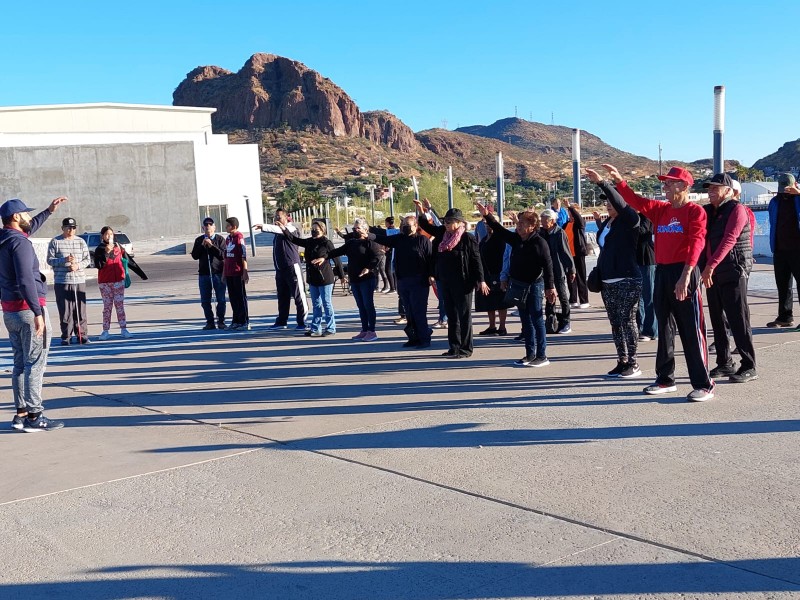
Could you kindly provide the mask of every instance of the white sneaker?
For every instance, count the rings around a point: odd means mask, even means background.
[[[103,330],[101,334],[99,335],[98,339],[102,341],[106,341],[110,338],[110,334],[108,330]]]
[[[580,304],[579,304],[578,308],[585,309],[591,308],[591,305],[588,303],[582,303]]]
[[[127,329],[122,329],[121,332],[121,336],[124,338],[132,338],[133,336],[132,332],[131,334]]]

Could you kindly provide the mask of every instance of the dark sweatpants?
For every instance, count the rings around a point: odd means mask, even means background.
[[[88,327],[86,307],[86,298],[85,283],[75,284],[65,284],[55,283],[54,288],[60,323],[61,335],[61,340],[69,340],[73,334],[84,338],[88,337]],[[76,293],[78,304],[75,303]]]
[[[305,325],[305,319],[308,311],[305,295],[304,283],[302,277],[299,264],[295,263],[291,268],[277,270],[275,273],[276,287],[278,302],[278,315],[275,324],[284,326],[288,324],[288,320],[290,312],[290,305],[293,298],[296,308],[296,322],[299,327]]]
[[[430,286],[419,277],[406,277],[397,279],[397,288],[407,319],[407,323],[404,329],[409,341],[426,344],[430,343],[432,330],[428,327],[427,309]]]
[[[472,312],[473,292],[465,294],[458,289],[455,294],[446,283],[440,283],[438,287],[439,294],[443,301],[445,311],[448,321],[448,340],[451,352],[469,356],[473,351],[473,337],[471,316]]]
[[[588,304],[589,300],[587,283],[586,260],[586,256],[573,256],[576,273],[576,277],[569,285],[570,292],[569,295],[569,302],[573,304],[577,303],[582,304]]]
[[[798,293],[800,293],[800,251],[796,252],[791,252],[783,250],[775,250],[773,257],[773,262],[774,274],[779,297],[778,320],[785,321],[793,321],[793,305],[792,278],[794,278],[798,289]]]
[[[232,320],[231,324],[245,325],[249,322],[249,318],[245,283],[243,281],[241,276],[227,276],[225,280],[232,312]]]
[[[675,381],[674,335],[676,327],[682,343],[691,382],[694,389],[707,389],[711,387],[711,380],[708,373],[707,343],[701,293],[699,285],[699,270],[695,267],[691,274],[687,298],[681,302],[677,300],[674,290],[684,268],[683,262],[658,266],[656,270],[654,296],[655,311],[658,322],[658,344],[656,362],[657,383],[664,385],[674,385]],[[674,328],[670,317],[674,317]]]
[[[710,318],[713,330],[718,366],[725,366],[732,363],[728,338],[725,323],[727,318],[736,346],[739,350],[742,369],[755,369],[755,356],[747,297],[748,278],[744,276],[735,282],[723,284],[716,282],[706,291]]]

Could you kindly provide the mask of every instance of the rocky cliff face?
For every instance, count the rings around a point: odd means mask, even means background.
[[[756,161],[752,168],[761,170],[784,171],[788,171],[800,167],[800,139],[787,142],[779,149],[774,153]]]
[[[371,141],[385,145],[393,149],[403,152],[410,152],[419,146],[412,130],[394,115],[386,111],[372,111],[363,113],[364,127],[364,137]]]
[[[364,135],[364,120],[358,107],[344,91],[328,79],[299,62],[269,54],[254,54],[237,73],[214,66],[199,67],[190,72],[173,93],[173,104],[177,106],[201,106],[218,108],[212,119],[213,126],[220,128],[276,128],[284,126],[297,130],[313,130],[333,136],[360,137]]]

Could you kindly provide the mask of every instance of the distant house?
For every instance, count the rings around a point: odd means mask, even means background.
[[[753,205],[766,205],[778,191],[778,182],[745,182],[740,185],[742,185],[742,192],[741,199],[744,204]]]

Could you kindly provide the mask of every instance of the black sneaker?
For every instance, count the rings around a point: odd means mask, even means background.
[[[402,345],[402,347],[407,348],[415,347],[419,345],[420,343],[419,341],[411,340],[409,340]]]
[[[729,377],[729,381],[736,383],[745,383],[753,380],[758,379],[758,375],[755,369],[739,369],[738,371]]]
[[[227,329],[226,328],[226,327],[224,319],[219,319],[217,322],[217,328],[221,330]]]
[[[623,371],[625,371],[628,365],[624,362],[618,361],[616,367],[607,373],[607,377],[613,377],[615,378],[620,376]]]
[[[627,364],[625,369],[620,373],[619,378],[635,378],[641,376],[642,373],[639,366],[637,362],[632,362]]]
[[[43,431],[47,431],[59,429],[64,427],[64,423],[61,421],[51,420],[43,415],[41,415],[33,421],[29,418],[25,418],[22,430],[28,433],[33,433]]]
[[[81,346],[82,345],[90,344],[91,342],[88,337],[83,337],[78,340],[78,342]]]
[[[498,336],[504,336],[508,335],[507,329],[505,328],[498,328],[497,333]]]
[[[768,322],[766,326],[769,328],[785,328],[794,327],[794,323],[792,319],[782,319],[778,318],[771,322]]]
[[[490,327],[480,332],[477,334],[481,336],[498,335],[498,331],[496,327]]]
[[[216,330],[217,327],[216,326],[212,320],[212,322],[205,323],[207,324],[201,329],[204,330]]]
[[[550,362],[547,357],[540,357],[535,359],[527,366],[534,367],[542,367],[549,366]]]
[[[61,346],[70,346],[71,342],[70,343],[70,339],[61,339]]]
[[[12,420],[12,424],[11,425],[12,429],[17,430],[23,430],[25,418],[27,417],[15,414]]]
[[[322,336],[325,337],[331,336],[335,335],[336,332],[334,331],[326,330],[322,332]]]
[[[524,358],[514,361],[513,365],[520,366],[530,366],[533,361],[536,357],[524,357]]]
[[[709,374],[711,378],[729,377],[733,375],[737,372],[735,364],[731,363],[732,364],[726,365],[718,366],[711,370]]]

